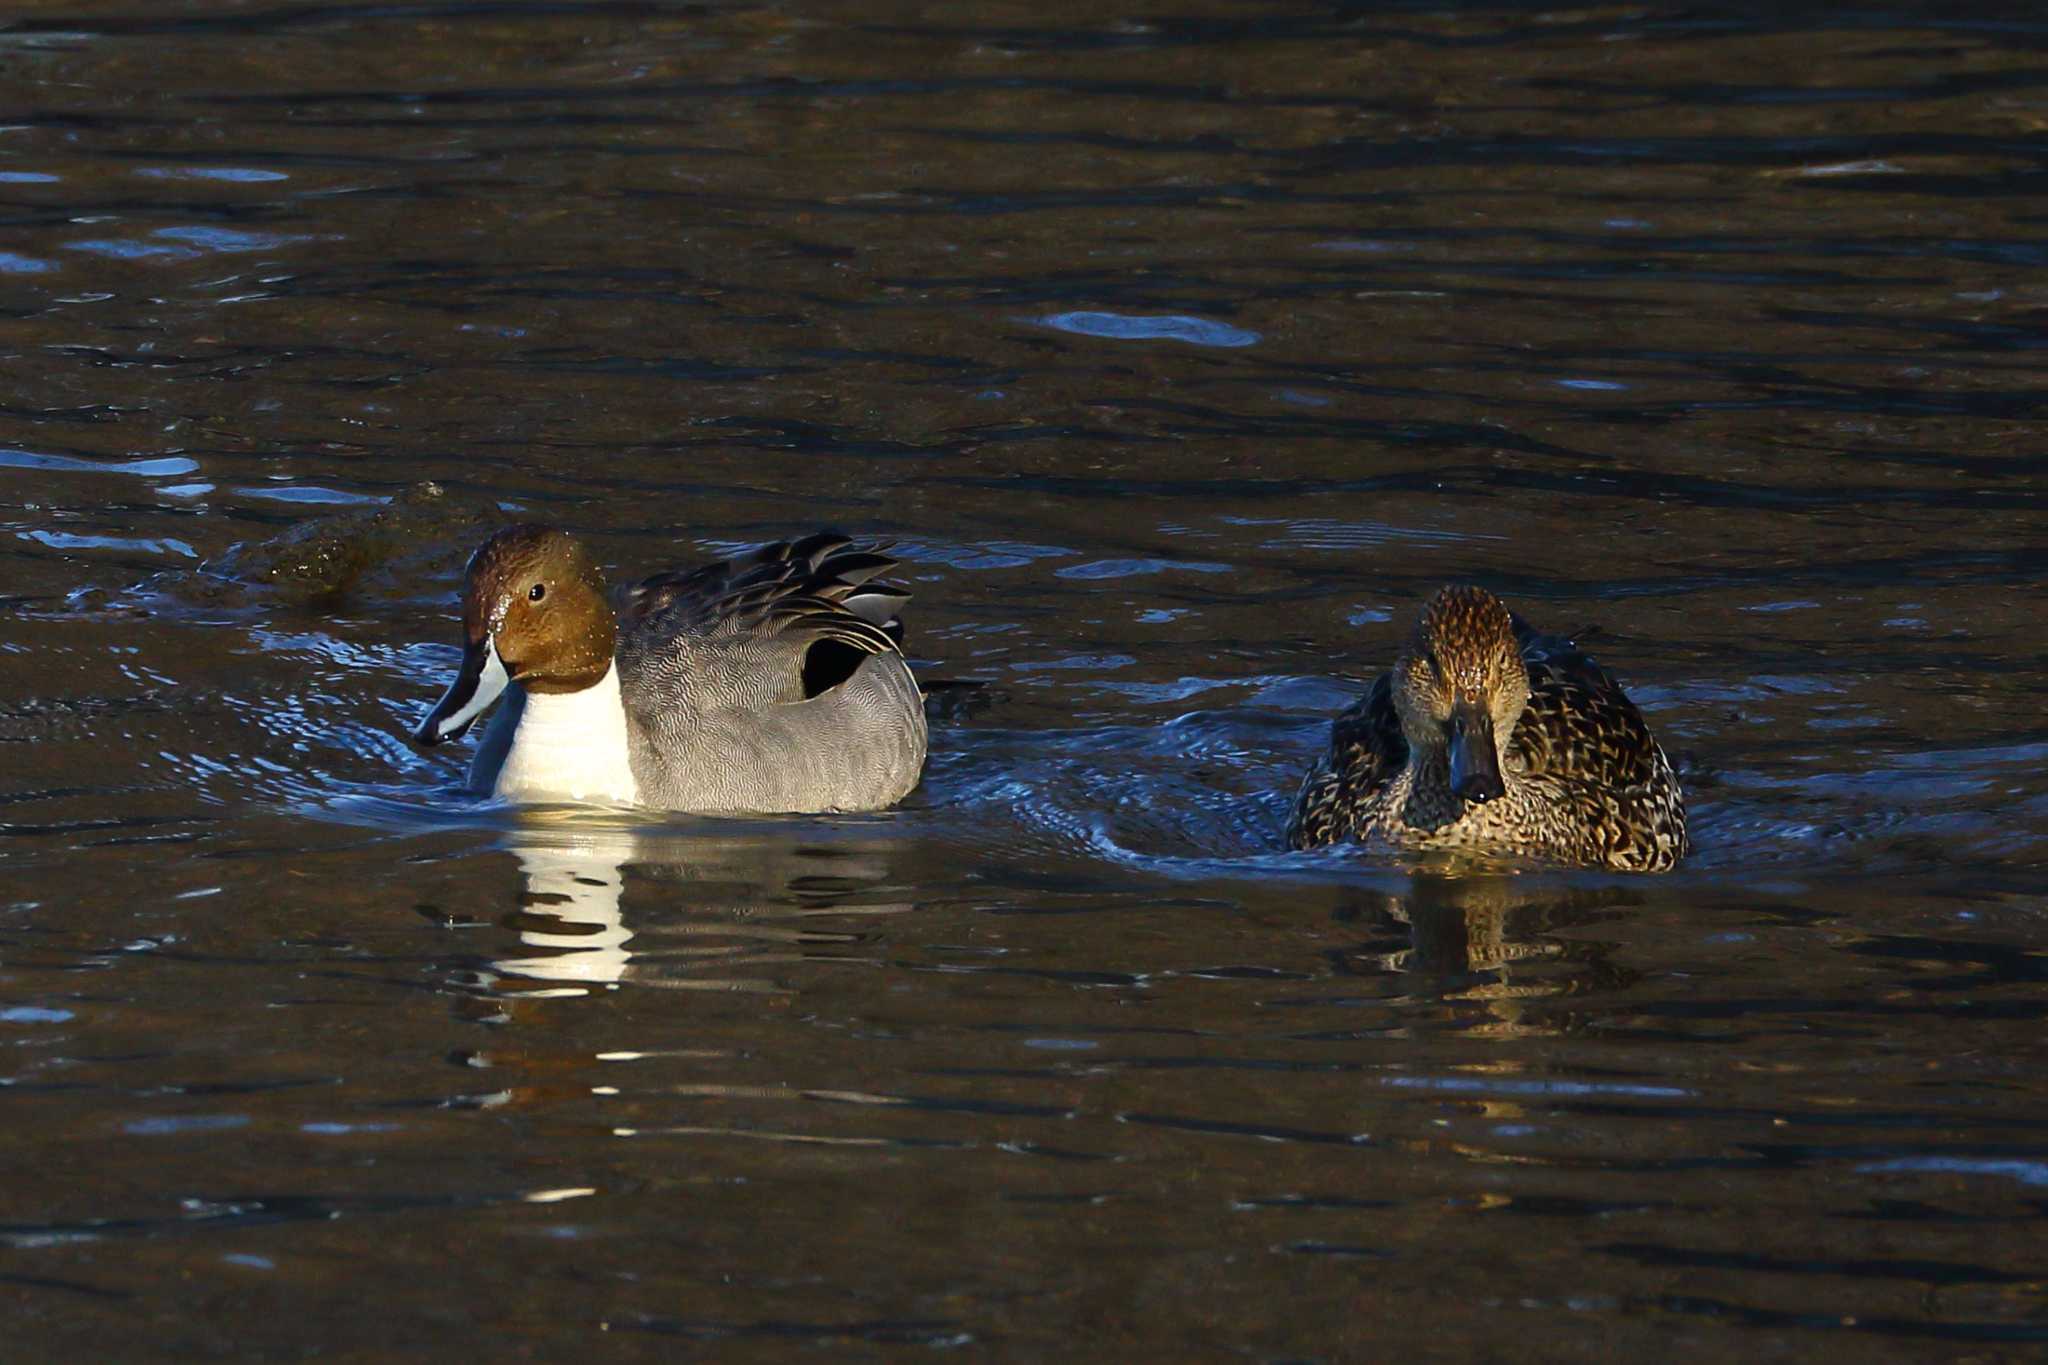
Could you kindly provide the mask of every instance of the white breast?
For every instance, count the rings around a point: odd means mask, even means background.
[[[510,723],[511,734],[500,760],[490,734],[480,747],[472,771],[471,784],[502,799],[518,801],[567,800],[638,804],[639,791],[630,766],[626,716],[615,666],[598,683],[581,691],[563,694],[524,693],[506,700],[508,713],[516,705],[518,714],[499,717],[500,724]]]

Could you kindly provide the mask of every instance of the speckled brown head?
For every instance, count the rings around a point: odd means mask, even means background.
[[[1393,697],[1410,748],[1424,754],[1448,749],[1452,790],[1463,800],[1481,802],[1503,795],[1499,743],[1511,736],[1531,693],[1511,615],[1497,598],[1480,588],[1459,585],[1441,588],[1425,606],[1413,637],[1395,665]]]
[[[597,684],[612,665],[617,623],[607,602],[603,575],[582,545],[564,532],[548,527],[521,524],[496,533],[473,554],[466,570],[462,610],[465,655],[457,678],[413,734],[420,743],[430,744],[457,737],[485,710],[509,681],[537,693],[573,693]]]

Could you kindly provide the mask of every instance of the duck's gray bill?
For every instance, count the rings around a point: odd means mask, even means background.
[[[487,635],[481,642],[467,647],[456,679],[413,732],[413,739],[424,746],[459,738],[499,695],[507,684],[508,677],[491,638]]]
[[[1481,708],[1461,704],[1453,711],[1450,748],[1450,775],[1452,790],[1462,800],[1481,803],[1502,797],[1505,789],[1498,764],[1494,727],[1490,715]]]

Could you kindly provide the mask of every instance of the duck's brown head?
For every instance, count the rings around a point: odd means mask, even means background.
[[[612,665],[617,623],[607,602],[603,575],[580,542],[555,528],[521,524],[496,533],[474,553],[467,566],[462,604],[464,656],[457,678],[414,732],[416,741],[429,745],[460,736],[511,681],[537,694],[575,692],[597,684]]]
[[[1505,788],[1500,769],[1500,745],[1512,734],[1531,693],[1511,614],[1495,596],[1474,586],[1448,586],[1435,593],[1424,608],[1415,633],[1395,666],[1393,697],[1409,746],[1422,754],[1448,750],[1452,791],[1464,801],[1483,802],[1503,795]]]

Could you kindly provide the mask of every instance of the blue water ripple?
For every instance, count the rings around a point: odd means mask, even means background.
[[[1262,339],[1259,333],[1206,319],[1183,315],[1138,316],[1104,312],[1077,311],[1057,314],[1036,320],[1043,326],[1078,335],[1121,340],[1172,340],[1213,347],[1238,348],[1254,345]]]

